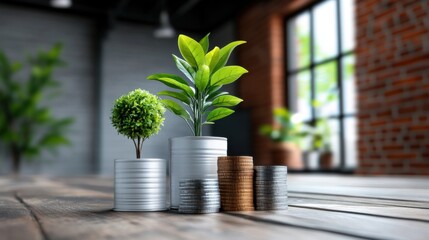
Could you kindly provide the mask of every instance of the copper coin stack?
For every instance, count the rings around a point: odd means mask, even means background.
[[[221,210],[226,211],[253,211],[254,209],[253,197],[254,193],[253,188],[253,176],[254,172],[253,167],[253,158],[249,156],[227,156],[218,158],[218,171],[219,187],[221,198]]]

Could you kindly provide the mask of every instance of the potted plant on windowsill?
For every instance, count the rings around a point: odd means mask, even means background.
[[[122,96],[115,101],[112,111],[111,120],[113,126],[120,134],[125,136],[133,141],[136,155],[136,159],[115,159],[115,211],[157,211],[166,209],[166,173],[167,167],[165,159],[151,158],[141,158],[142,154],[142,148],[144,141],[153,135],[157,134],[163,124],[165,108],[158,97],[140,89],[137,89],[127,94]]]
[[[316,121],[316,123],[315,130],[312,137],[312,141],[313,149],[319,152],[319,167],[322,169],[330,169],[332,166],[333,159],[333,155],[330,141],[331,137],[331,133],[329,125],[327,119],[323,118]]]
[[[234,82],[248,71],[240,66],[225,66],[234,48],[246,42],[243,41],[233,41],[222,48],[216,47],[209,51],[209,33],[198,42],[190,37],[179,34],[178,41],[179,50],[183,58],[173,55],[174,62],[179,70],[186,76],[187,80],[177,75],[161,73],[148,76],[148,80],[155,80],[163,83],[177,91],[160,91],[158,95],[169,97],[175,100],[167,99],[162,100],[166,108],[185,120],[194,136],[171,138],[170,142],[171,160],[170,164],[171,192],[171,206],[174,210],[179,204],[179,183],[181,179],[190,178],[217,178],[217,157],[227,155],[227,139],[218,137],[202,137],[203,126],[228,116],[235,112],[229,108],[241,103],[242,99],[231,95],[227,92],[221,90],[222,86]]]
[[[295,170],[302,170],[304,167],[301,154],[301,151],[299,147],[299,141],[304,134],[300,131],[300,125],[297,119],[299,115],[292,115],[287,108],[276,108],[273,112],[275,123],[274,125],[262,125],[260,128],[260,133],[270,138],[273,143],[271,150],[271,158],[266,160],[262,165],[284,165],[288,166],[288,169]]]
[[[311,151],[315,157],[317,157],[319,168],[325,170],[332,168],[333,159],[333,155],[331,145],[331,132],[327,117],[319,117],[317,120],[313,121],[313,124],[308,125],[309,129],[308,134],[311,138]],[[337,91],[334,87],[333,89],[328,90],[326,95],[322,97],[318,100],[313,100],[312,105],[315,109],[317,116],[322,116],[321,112],[323,108],[331,103],[337,99]]]

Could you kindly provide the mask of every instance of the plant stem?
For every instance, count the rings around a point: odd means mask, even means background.
[[[202,114],[204,106],[203,105],[202,93],[197,93],[197,99],[194,110],[194,120],[195,136],[202,136]]]
[[[14,142],[12,145],[11,143],[11,148],[13,164],[13,173],[15,176],[19,174],[20,170],[21,155],[17,145]]]
[[[138,149],[137,151],[138,147],[138,146],[135,140],[136,139],[132,139],[133,142],[135,147],[136,154],[136,158],[139,158],[137,157],[138,155]]]

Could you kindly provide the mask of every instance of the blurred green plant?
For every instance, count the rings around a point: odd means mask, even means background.
[[[0,115],[0,143],[8,149],[12,157],[12,167],[15,174],[19,174],[22,157],[25,156],[27,160],[31,160],[40,155],[43,149],[50,150],[55,153],[55,149],[60,145],[71,144],[64,134],[73,121],[73,118],[57,118],[52,115],[50,108],[43,105],[47,97],[47,90],[59,87],[59,82],[53,78],[53,73],[56,68],[64,64],[60,58],[60,54],[62,48],[60,44],[56,44],[53,48],[46,52],[40,52],[36,55],[30,57],[27,63],[29,70],[29,75],[28,79],[20,79],[20,72],[24,66],[21,62],[11,62],[4,52],[0,50],[0,104],[1,108]]]
[[[311,150],[315,151],[330,152],[332,151],[331,144],[331,137],[332,137],[328,119],[327,117],[321,117],[312,122],[307,125],[307,133],[306,135],[311,137]],[[323,101],[318,101],[316,100],[312,101],[312,105],[315,109],[318,116],[320,116],[319,112],[322,107],[334,101],[336,101],[337,95],[336,89],[332,89],[334,90],[329,91]]]
[[[119,134],[121,134],[131,139],[134,143],[136,154],[136,158],[140,158],[143,142],[149,137],[158,133],[162,125],[163,125],[165,109],[163,105],[158,97],[144,90],[137,89],[127,94],[122,96],[115,101],[112,111],[111,120],[112,124]]]
[[[269,137],[272,141],[277,142],[293,142],[299,145],[300,139],[306,135],[301,129],[302,125],[299,120],[297,115],[292,113],[286,108],[277,108],[273,110],[273,116],[276,124],[272,125],[267,124],[260,127],[259,132],[263,135]]]
[[[155,80],[163,83],[169,87],[179,90],[180,91],[160,91],[158,95],[170,97],[177,101],[166,99],[162,100],[167,109],[184,119],[195,136],[201,136],[203,125],[210,124],[214,124],[214,121],[221,119],[230,115],[235,112],[229,107],[237,106],[243,100],[228,93],[221,90],[222,86],[234,82],[249,71],[240,66],[225,66],[234,48],[246,42],[244,41],[235,41],[228,44],[222,48],[216,46],[209,52],[209,34],[208,34],[198,42],[187,36],[181,34],[178,38],[178,46],[181,54],[184,59],[178,57],[173,54],[173,58],[178,69],[188,78],[189,82],[176,75],[163,73],[151,75],[146,79],[151,80]],[[189,109],[185,109],[180,103],[184,104]]]

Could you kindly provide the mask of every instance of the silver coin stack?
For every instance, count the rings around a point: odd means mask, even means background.
[[[179,212],[182,213],[196,214],[213,213],[219,212],[220,206],[220,197],[218,179],[187,179],[180,181],[179,185],[180,195]]]
[[[157,211],[166,210],[167,206],[166,201],[166,160],[164,159],[146,158],[148,159],[130,160],[115,160],[115,189],[114,210],[119,211]]]
[[[256,210],[285,210],[288,208],[287,199],[287,166],[255,166],[255,204]]]

